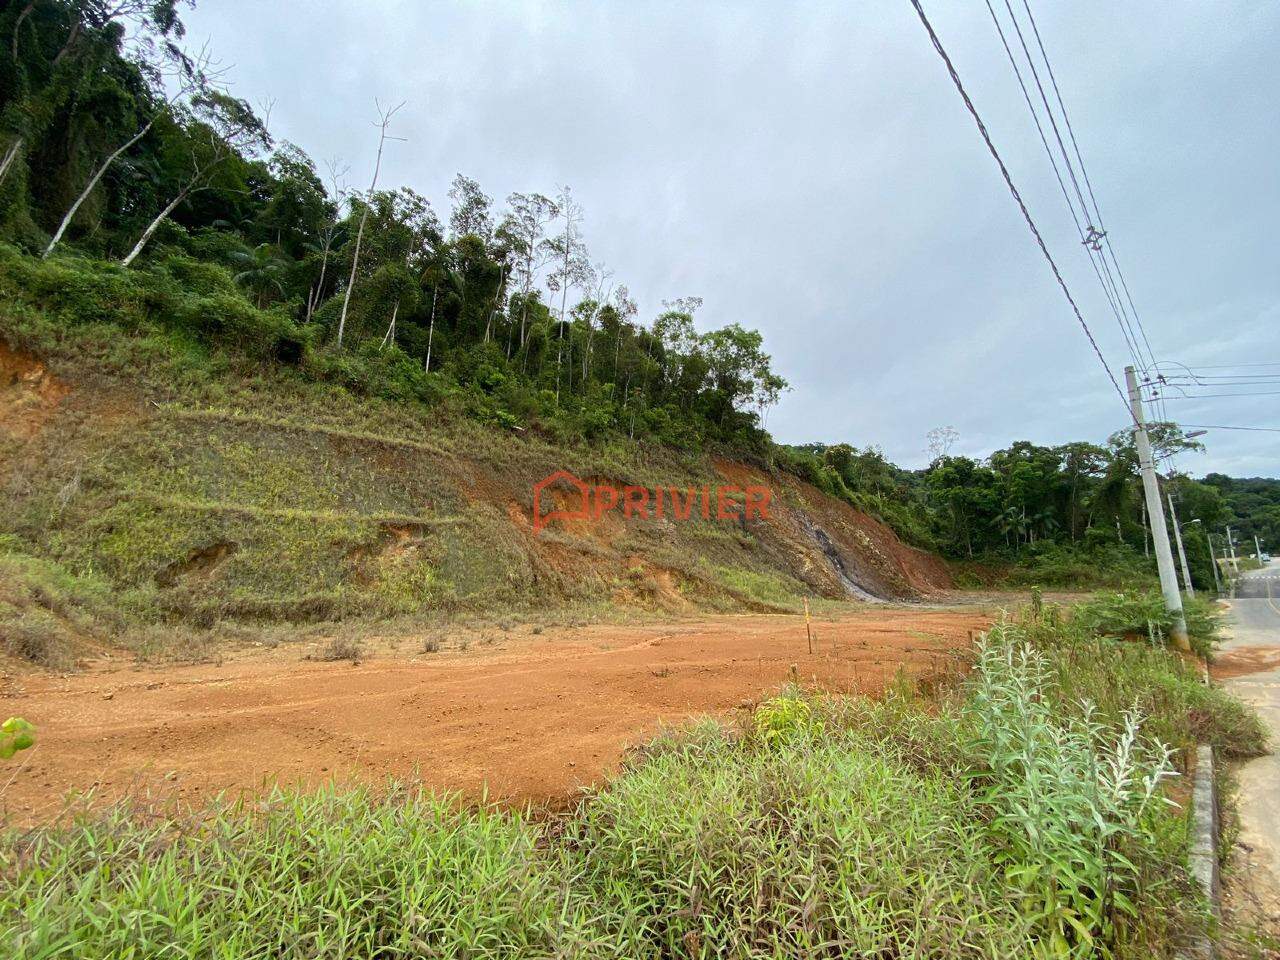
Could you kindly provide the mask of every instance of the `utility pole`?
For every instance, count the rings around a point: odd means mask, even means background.
[[[1144,414],[1135,369],[1131,364],[1125,368],[1131,411],[1135,423],[1134,434],[1142,476],[1147,514],[1151,527],[1161,587],[1166,609],[1173,616],[1172,639],[1178,650],[1189,651],[1190,645],[1183,613],[1182,602],[1178,588],[1163,506],[1160,500],[1158,482],[1153,460],[1150,442],[1145,426]]]
[[[1218,561],[1214,552],[1211,533],[1205,531],[1208,542],[1211,560],[1211,566],[1213,574],[1215,586],[1215,591],[1221,595],[1221,585],[1218,565]]]
[[[1147,520],[1147,505],[1145,500],[1140,504],[1142,512],[1142,522],[1144,541],[1144,558],[1149,558],[1150,554],[1150,550],[1149,546],[1150,542],[1149,531],[1150,529]]]
[[[1261,562],[1262,554],[1259,540],[1256,534],[1254,535],[1255,545],[1255,556],[1259,562]]]
[[[1234,542],[1229,524],[1226,528],[1226,534],[1229,553],[1229,558],[1232,564],[1233,569],[1237,568],[1237,562],[1235,553]]]
[[[1184,587],[1189,597],[1195,598],[1195,593],[1189,570],[1173,499],[1171,493],[1167,493],[1170,513],[1182,571]]]

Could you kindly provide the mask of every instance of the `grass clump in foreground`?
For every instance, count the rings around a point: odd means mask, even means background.
[[[901,690],[882,701],[806,696],[794,689],[764,705],[742,730],[709,721],[662,737],[630,760],[622,775],[562,816],[548,819],[463,805],[412,790],[289,792],[189,815],[156,818],[123,807],[67,825],[4,835],[0,853],[0,952],[15,957],[616,957],[1143,958],[1168,954],[1179,935],[1204,919],[1184,869],[1186,821],[1165,795],[1180,758],[1149,731],[1169,731],[1175,748],[1186,731],[1178,719],[1199,683],[1172,654],[1129,642],[1097,638],[1042,612],[1025,623],[1001,623],[989,633],[970,678],[942,704],[928,704]],[[1240,750],[1258,747],[1224,708],[1205,711],[1198,730]],[[1110,691],[1116,680],[1145,695],[1136,706]],[[1097,669],[1070,673],[1091,658]]]

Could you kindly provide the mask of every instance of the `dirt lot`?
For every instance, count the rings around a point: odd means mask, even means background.
[[[971,633],[991,622],[983,611],[875,606],[815,622],[817,650],[809,656],[803,619],[791,616],[742,616],[678,623],[548,629],[544,634],[519,627],[495,643],[428,655],[408,643],[358,664],[301,661],[304,650],[292,644],[215,664],[158,668],[104,660],[72,675],[28,674],[6,678],[4,712],[23,715],[39,726],[38,740],[3,798],[13,822],[42,821],[60,810],[67,792],[93,790],[99,800],[131,792],[194,801],[218,791],[251,789],[266,782],[375,781],[387,775],[418,776],[429,785],[512,802],[557,803],[616,769],[626,748],[649,737],[659,725],[707,713],[728,716],[775,690],[795,670],[801,679],[844,691],[880,692],[901,666],[917,678],[953,674],[965,658]]]

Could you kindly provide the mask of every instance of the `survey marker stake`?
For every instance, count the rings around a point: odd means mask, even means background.
[[[811,656],[813,653],[813,641],[810,618],[810,612],[808,598],[803,599],[804,608],[805,622],[808,645],[808,651]]]

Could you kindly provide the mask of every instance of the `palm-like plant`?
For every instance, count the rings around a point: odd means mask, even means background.
[[[271,244],[262,243],[250,251],[235,251],[229,257],[242,268],[234,277],[236,283],[245,287],[256,295],[256,305],[260,309],[265,306],[267,293],[273,289],[281,295],[284,291],[283,279],[288,263]]]

